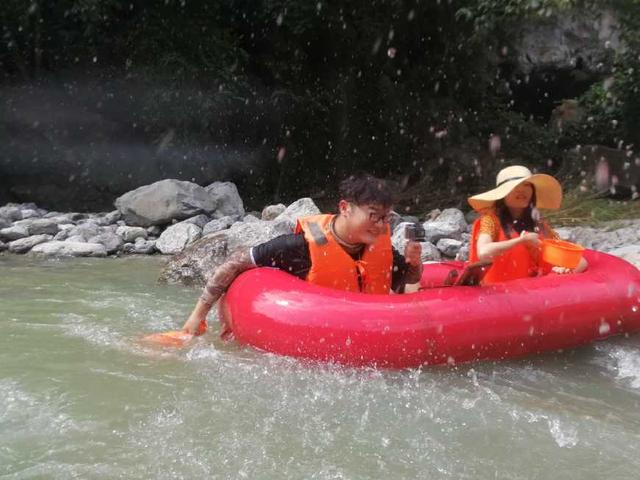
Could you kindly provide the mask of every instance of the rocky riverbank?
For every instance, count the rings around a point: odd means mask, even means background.
[[[289,205],[268,205],[260,212],[246,212],[236,186],[229,182],[216,182],[205,187],[189,182],[168,179],[141,187],[116,199],[114,211],[101,213],[63,213],[43,210],[32,203],[8,204],[0,208],[0,250],[12,254],[26,254],[53,257],[87,256],[100,257],[140,254],[163,254],[169,257],[160,277],[161,281],[200,285],[236,249],[255,245],[280,235],[292,232],[297,218],[321,212],[311,198],[302,198]],[[451,208],[440,211],[436,209],[425,216],[396,215],[392,223],[394,246],[401,252],[404,248],[404,229],[407,223],[421,222],[424,226],[427,238],[423,245],[423,261],[434,261],[450,259],[467,260],[471,225],[461,210]],[[611,253],[640,266],[640,220],[630,220],[597,228],[585,227],[557,228],[561,237],[581,244],[586,247]]]

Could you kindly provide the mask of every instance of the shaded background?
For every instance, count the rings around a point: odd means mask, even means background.
[[[640,29],[639,0],[578,1],[570,0],[379,1],[301,2],[293,0],[147,1],[86,0],[38,1],[6,0],[0,6],[0,202],[33,201],[48,209],[109,210],[117,195],[163,178],[177,178],[207,184],[215,180],[234,180],[249,208],[310,195],[322,206],[334,202],[336,179],[359,169],[396,180],[401,204],[411,210],[462,205],[465,194],[491,185],[496,171],[507,163],[521,162],[561,177],[568,187],[588,178],[597,162],[605,155],[613,172],[625,172],[628,187],[635,188],[640,161],[633,150],[640,137]]]

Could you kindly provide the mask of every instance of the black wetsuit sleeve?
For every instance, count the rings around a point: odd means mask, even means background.
[[[251,248],[251,257],[256,266],[261,267],[274,267],[294,275],[305,280],[311,266],[311,262],[308,245],[303,234],[285,234]]]
[[[392,290],[398,293],[402,293],[404,291],[405,281],[405,276],[409,266],[406,261],[403,255],[398,252],[394,247],[393,250],[393,261],[392,284]]]

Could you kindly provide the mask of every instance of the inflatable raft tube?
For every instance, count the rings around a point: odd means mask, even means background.
[[[365,365],[395,368],[417,367],[421,365],[450,364],[481,360],[501,360],[548,351],[571,348],[611,336],[640,330],[640,271],[622,259],[596,251],[584,251],[590,268],[581,274],[555,275],[517,280],[496,285],[446,287],[441,284],[454,263],[425,264],[422,284],[431,287],[415,293],[400,295],[371,295],[344,292],[312,285],[276,269],[262,268],[247,271],[236,279],[220,304],[220,318],[224,327],[239,343],[282,355],[359,366]]]

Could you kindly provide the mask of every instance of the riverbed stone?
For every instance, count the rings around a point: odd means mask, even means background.
[[[97,243],[102,244],[105,248],[108,254],[112,254],[116,252],[121,248],[124,243],[123,238],[115,233],[111,232],[104,232],[88,239],[88,243]]]
[[[237,215],[242,216],[245,212],[243,202],[234,183],[230,182],[215,182],[205,187],[206,190],[215,204],[215,210],[212,216],[215,218],[221,218],[227,216]]]
[[[49,242],[39,244],[32,248],[30,253],[37,255],[63,257],[103,257],[107,255],[107,251],[103,245],[95,243],[67,242],[65,241],[51,241]]]
[[[1,241],[0,242],[0,252],[2,252],[8,249],[8,245],[5,243]]]
[[[454,258],[462,247],[463,243],[462,241],[448,238],[443,238],[437,242],[436,246],[441,253],[447,257]]]
[[[189,223],[184,223],[180,222],[167,228],[161,235],[157,241],[155,246],[161,253],[168,254],[174,254],[182,252],[187,246],[200,238],[202,230],[196,225]]]
[[[218,232],[219,231],[224,230],[232,226],[236,222],[235,217],[231,216],[226,216],[221,218],[213,220],[205,225],[202,232],[203,236]]]
[[[274,220],[277,216],[281,214],[286,210],[286,206],[284,204],[280,203],[281,204],[269,205],[264,208],[261,213],[261,220],[267,221]]]
[[[171,283],[182,283],[186,285],[204,285],[207,279],[228,257],[232,253],[237,250],[254,246],[286,233],[292,233],[291,222],[286,218],[282,221],[260,221],[247,223],[237,222],[229,228],[206,236],[186,248],[183,252],[176,255],[169,260],[161,272],[160,281]]]
[[[0,229],[0,240],[9,241],[13,241],[22,238],[28,237],[29,233],[26,226],[17,226],[16,225],[6,228]]]
[[[145,227],[168,224],[173,220],[182,220],[201,213],[212,214],[218,207],[216,200],[206,189],[194,183],[172,179],[167,179],[140,187],[121,196],[115,201],[115,205],[128,225]]]
[[[210,222],[211,219],[206,215],[202,214],[186,219],[181,223],[190,223],[195,225],[202,229],[206,224]]]
[[[462,213],[459,209],[450,208],[443,211],[435,220],[424,222],[423,226],[425,227],[426,240],[432,243],[437,243],[440,239],[447,238],[461,240],[463,232],[467,232],[468,226]]]
[[[116,234],[122,237],[125,242],[134,242],[136,238],[142,238],[146,239],[148,235],[147,231],[144,227],[123,226],[119,226],[116,230]]]
[[[50,219],[38,218],[29,218],[24,220],[16,221],[13,226],[24,226],[27,230],[30,236],[33,235],[47,234],[54,235],[59,231],[58,224],[54,221]]]
[[[27,252],[37,245],[51,240],[53,237],[52,235],[44,234],[40,234],[27,237],[12,241],[8,245],[8,250],[13,253],[23,254]]]

